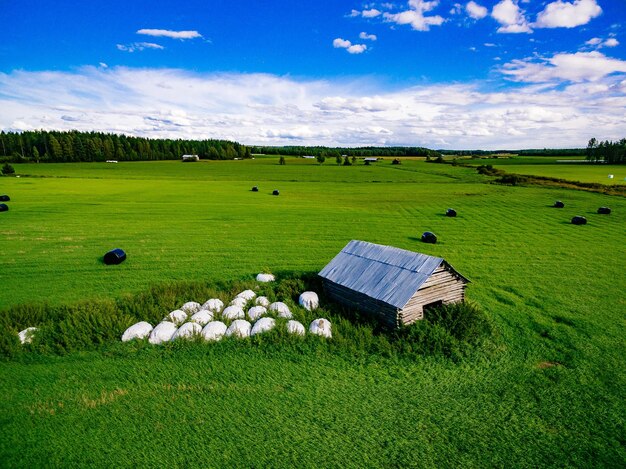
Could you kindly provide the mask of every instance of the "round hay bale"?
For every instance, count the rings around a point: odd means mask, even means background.
[[[306,309],[311,311],[319,307],[319,300],[318,296],[315,292],[311,291],[304,291],[299,297],[299,304]]]
[[[304,325],[297,321],[293,320],[289,320],[287,324],[287,332],[291,334],[296,334],[302,336],[306,335],[305,334],[305,329]]]
[[[173,335],[171,340],[182,339],[186,339],[188,340],[200,335],[202,330],[202,326],[195,322],[187,322],[180,327]]]
[[[243,307],[233,305],[226,307],[222,313],[222,318],[228,320],[236,320],[245,318],[245,313],[242,308]]]
[[[291,319],[293,316],[289,308],[285,303],[281,302],[275,302],[271,304],[270,303],[269,309],[270,311],[274,311],[277,313],[278,317],[282,318]]]
[[[217,321],[212,321],[207,324],[202,330],[201,334],[205,340],[210,341],[218,341],[223,337],[227,330],[227,326],[223,322]]]
[[[611,209],[608,207],[599,207],[597,211],[598,214],[607,214],[607,215],[611,213]]]
[[[149,343],[157,345],[166,342],[170,341],[172,337],[177,330],[177,326],[172,322],[167,321],[163,321],[156,326],[152,331],[149,338]]]
[[[277,196],[279,195],[279,190],[275,190],[277,189],[273,190],[272,195]]]
[[[452,208],[448,208],[445,215],[448,217],[455,217],[457,216],[457,212],[453,209]]]
[[[17,333],[21,344],[27,344],[31,343],[34,335],[38,328],[34,327],[29,327]]]
[[[571,223],[577,225],[583,225],[587,224],[587,220],[585,217],[581,216],[575,216],[571,219]]]
[[[188,314],[182,310],[178,309],[171,312],[164,318],[164,321],[170,321],[178,325],[182,324],[183,323],[187,320]]]
[[[127,257],[126,253],[122,249],[116,248],[106,253],[103,260],[106,265],[116,265],[122,263]]]
[[[401,161],[397,158],[395,158],[392,162],[393,165],[400,165],[401,163]]]
[[[260,191],[259,190],[258,186],[253,186],[251,190],[251,191],[256,192]]]
[[[556,200],[553,206],[555,208],[564,208],[564,203],[562,201]]]
[[[208,300],[202,305],[201,309],[211,311],[215,313],[219,312],[223,309],[224,305],[224,304],[220,299],[214,298],[212,298]]]
[[[311,322],[309,329],[310,333],[322,336],[328,338],[332,338],[331,325],[330,321],[324,318],[318,318]]]
[[[263,296],[260,296],[256,298],[255,303],[257,305],[262,306],[266,308],[269,307],[270,302],[269,301],[267,297]]]
[[[435,244],[437,241],[437,237],[434,233],[427,231],[422,234],[421,239],[422,242],[427,243]]]
[[[263,283],[267,283],[270,282],[275,281],[275,276],[271,274],[263,273],[259,273],[256,278],[256,281]]]
[[[186,313],[189,314],[193,314],[200,310],[202,308],[200,304],[196,302],[190,301],[192,302],[186,302],[180,309]]]
[[[0,200],[1,202],[5,202],[10,201],[10,197],[7,195],[0,195]]]
[[[240,338],[245,338],[250,336],[251,328],[252,328],[251,323],[243,319],[239,319],[234,321],[227,329],[225,334],[227,337],[234,336]]]
[[[212,311],[203,309],[195,313],[190,319],[190,321],[194,322],[202,326],[204,326],[214,319],[214,314]]]
[[[267,317],[265,317],[258,320],[254,325],[251,330],[250,335],[253,336],[257,334],[267,332],[275,327],[275,319]]]
[[[141,321],[129,327],[123,334],[121,338],[122,342],[126,342],[137,339],[142,340],[150,336],[153,329],[153,326],[147,322]]]
[[[5,212],[9,210],[9,209],[8,205],[7,205],[3,203],[1,203],[0,206],[0,212]]]
[[[251,321],[255,321],[261,317],[266,314],[267,310],[264,306],[253,306],[255,307],[251,307],[248,311],[248,316]]]
[[[247,304],[247,300],[244,298],[240,297],[236,297],[230,302],[229,306],[236,306],[242,308]]]
[[[248,289],[236,295],[237,298],[242,298],[246,300],[247,301],[251,300],[256,297],[256,293],[253,291]]]

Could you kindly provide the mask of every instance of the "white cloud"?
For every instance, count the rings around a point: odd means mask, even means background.
[[[377,36],[373,34],[369,34],[365,32],[361,32],[359,35],[359,38],[365,40],[377,41]]]
[[[575,0],[571,3],[566,1],[558,0],[548,4],[538,15],[534,26],[538,28],[556,28],[560,27],[571,28],[587,24],[592,19],[598,16],[602,13],[602,9],[596,2],[596,0]]]
[[[99,62],[99,66],[103,68],[108,68],[108,65],[107,64],[103,62]]]
[[[439,26],[445,21],[444,18],[438,15],[430,16],[426,16],[425,13],[429,12],[438,6],[439,0],[428,1],[424,0],[409,0],[408,5],[410,9],[397,13],[384,13],[383,15],[386,21],[395,23],[399,25],[410,25],[415,31],[429,31],[431,26]]]
[[[201,38],[202,36],[199,32],[194,30],[184,31],[177,31],[161,29],[139,29],[136,34],[147,35],[157,37],[166,37],[176,39],[188,39]]]
[[[504,65],[501,71],[515,81],[533,83],[539,83],[559,81],[581,82],[586,81],[597,81],[615,73],[626,73],[626,61],[607,57],[598,51],[591,52],[579,52],[572,54],[564,53],[556,54],[550,58],[515,60]]]
[[[340,38],[333,39],[333,47],[338,48],[342,48],[346,49],[348,53],[353,54],[360,54],[364,52],[368,47],[364,44],[352,44],[351,41]]]
[[[465,8],[468,15],[472,18],[477,20],[482,19],[487,16],[488,12],[487,8],[478,4],[473,1],[471,1],[466,4]]]
[[[602,40],[603,39],[595,37],[597,38],[593,38],[585,42],[586,45],[590,45],[593,46],[600,45],[602,42]]]
[[[368,47],[364,44],[356,44],[349,46],[346,50],[351,54],[360,54],[364,52],[367,48]]]
[[[160,45],[155,43],[143,42],[137,42],[129,44],[117,44],[117,49],[121,51],[129,52],[131,53],[137,51],[142,51],[148,49],[162,50],[165,48]]]
[[[333,41],[333,47],[338,48],[347,48],[351,46],[351,41],[342,39],[343,38],[335,38]]]
[[[484,43],[484,46],[487,47],[496,47],[496,44],[492,43]]]
[[[501,24],[500,28],[496,31],[499,33],[531,33],[532,31],[524,14],[525,12],[519,8],[518,4],[512,0],[502,0],[494,6],[491,13],[492,17]]]
[[[604,47],[615,47],[620,44],[618,40],[613,37],[604,40],[600,38],[596,37],[585,42],[585,45],[591,46],[597,49]]]
[[[373,18],[381,15],[382,13],[381,11],[373,8],[371,9],[362,11],[361,14],[364,18]]]
[[[513,89],[493,91],[491,86],[481,90],[480,85],[435,85],[408,87],[387,91],[376,84],[362,79],[350,81],[302,80],[263,74],[238,74],[194,73],[173,69],[147,69],[87,67],[70,72],[49,71],[33,72],[18,70],[0,76],[0,129],[29,129],[92,130],[162,138],[227,138],[247,144],[360,145],[422,145],[437,148],[511,148],[584,146],[591,136],[600,134],[609,139],[618,139],[626,135],[626,124],[623,111],[626,104],[626,77],[607,74],[610,69],[623,68],[626,64],[593,52],[596,60],[614,60],[613,66],[603,70],[595,81],[575,82],[565,88],[521,83]],[[564,66],[557,60],[557,65],[547,62],[538,63],[545,68]]]

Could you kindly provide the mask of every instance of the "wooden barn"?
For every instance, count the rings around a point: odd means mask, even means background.
[[[436,306],[464,301],[466,284],[470,282],[443,259],[388,246],[353,240],[348,243],[342,250],[319,274],[322,279],[326,294],[334,300],[354,308],[374,315],[389,327],[396,327],[422,319],[426,310]]]

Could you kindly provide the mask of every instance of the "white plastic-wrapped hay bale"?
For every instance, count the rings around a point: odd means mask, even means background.
[[[253,336],[260,333],[266,332],[274,328],[275,324],[275,319],[267,317],[265,317],[258,320],[254,325],[251,330],[250,335]]]
[[[222,313],[222,318],[228,320],[234,320],[241,319],[245,318],[245,312],[241,307],[237,306],[227,306]]]
[[[171,312],[164,319],[165,321],[169,321],[175,323],[176,325],[180,325],[186,321],[189,314],[179,309]]]
[[[248,290],[245,290],[236,295],[237,298],[242,298],[246,300],[247,301],[251,300],[256,297],[256,293],[252,290]]]
[[[229,305],[232,306],[236,306],[242,308],[247,304],[247,300],[241,297],[236,297],[231,301]]]
[[[211,311],[215,313],[219,312],[223,309],[224,305],[224,304],[220,299],[214,298],[212,298],[208,300],[202,305],[201,309]]]
[[[163,321],[156,326],[152,331],[149,338],[149,342],[152,344],[159,344],[170,341],[177,330],[178,329],[177,325],[172,322],[167,321]]]
[[[27,344],[31,343],[35,332],[37,331],[37,327],[29,327],[17,333],[21,344]]]
[[[309,329],[310,333],[322,336],[328,338],[332,338],[331,326],[331,322],[324,318],[318,318],[311,322]]]
[[[287,324],[287,329],[288,333],[292,334],[296,334],[302,336],[306,335],[305,334],[305,329],[304,325],[297,321],[293,320],[289,320]]]
[[[179,309],[181,310],[188,314],[193,314],[200,310],[201,309],[201,305],[197,302],[191,301],[192,302],[187,302]]]
[[[264,283],[272,282],[275,281],[275,276],[271,274],[263,273],[259,273],[256,278],[256,281]]]
[[[191,317],[190,321],[194,322],[200,325],[200,326],[204,326],[214,319],[214,313],[208,310],[200,310]]]
[[[269,307],[270,303],[267,297],[263,296],[260,296],[256,298],[255,303],[257,305],[262,306],[266,308]]]
[[[240,338],[245,338],[250,336],[251,328],[252,328],[251,323],[247,321],[242,319],[237,319],[231,324],[226,331],[225,336],[234,336]]]
[[[304,291],[299,297],[299,304],[306,309],[311,311],[319,307],[319,300],[318,296],[315,292],[311,291]]]
[[[255,307],[251,307],[248,311],[248,316],[250,320],[254,322],[262,316],[266,314],[267,310],[265,307],[261,306],[253,306]]]
[[[271,311],[275,311],[279,317],[289,319],[291,319],[293,316],[289,308],[285,303],[281,302],[275,302],[271,304],[270,303],[269,310]]]
[[[208,341],[218,341],[223,337],[227,330],[227,326],[223,322],[219,321],[212,321],[207,324],[204,328],[201,333],[204,339]]]
[[[202,327],[200,324],[193,322],[187,322],[180,327],[173,335],[171,340],[182,339],[191,339],[195,336],[201,335]]]
[[[121,338],[122,342],[126,342],[137,339],[142,340],[150,336],[153,329],[153,327],[149,322],[141,321],[129,327],[123,334]]]

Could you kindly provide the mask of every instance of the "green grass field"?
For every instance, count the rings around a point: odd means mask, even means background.
[[[489,164],[506,172],[524,175],[549,177],[587,183],[597,183],[607,185],[626,185],[626,167],[622,165],[611,165],[580,163],[559,163],[563,160],[584,160],[580,157],[514,157],[510,158],[463,160],[463,163],[472,165]],[[613,174],[613,178],[608,178],[609,174]]]
[[[498,348],[454,360],[434,355],[383,353],[358,340],[358,329],[335,346],[313,338],[293,343],[223,341],[217,344],[174,344],[164,347],[108,342],[95,348],[61,355],[29,352],[0,363],[1,421],[0,457],[5,467],[62,466],[101,467],[128,466],[387,466],[420,467],[533,466],[618,467],[626,462],[626,409],[625,322],[626,200],[622,197],[564,189],[492,185],[473,169],[413,161],[346,167],[288,158],[284,167],[274,157],[248,161],[183,163],[171,162],[101,164],[15,165],[20,178],[0,178],[0,192],[11,195],[10,212],[0,213],[0,307],[46,302],[54,306],[92,299],[106,301],[177,281],[195,282],[249,279],[259,271],[317,273],[350,239],[360,239],[441,256],[471,280],[467,297],[481,306],[496,328]],[[127,250],[128,260],[119,266],[106,267],[99,258],[113,246]],[[434,231],[441,241],[435,245],[422,244],[418,237],[426,230]],[[585,227],[568,224],[574,214],[588,217]],[[459,211],[456,220],[442,216],[449,206]],[[599,205],[613,208],[611,216],[596,215]],[[565,210],[550,208],[556,199],[566,202]],[[588,167],[568,166],[573,171],[586,171]]]

